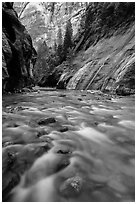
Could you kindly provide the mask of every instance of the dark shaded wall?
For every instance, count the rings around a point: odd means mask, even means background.
[[[25,28],[21,23],[18,18],[17,14],[13,8],[13,3],[11,2],[3,2],[2,5],[2,81],[3,91],[13,91],[16,89],[20,89],[25,86],[30,86],[33,80],[32,70],[35,62],[36,60],[36,52],[32,44],[32,41],[30,36]]]

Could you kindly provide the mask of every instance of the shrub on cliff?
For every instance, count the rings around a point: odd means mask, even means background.
[[[59,63],[61,63],[63,59],[63,54],[64,56],[63,51],[63,42],[62,35],[62,31],[61,27],[59,27],[57,35],[57,45],[58,43],[56,51],[57,57],[58,64]]]

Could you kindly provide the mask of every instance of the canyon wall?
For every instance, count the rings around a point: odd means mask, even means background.
[[[17,14],[13,8],[13,3],[11,2],[4,2],[6,3],[2,3],[2,78],[3,92],[8,91],[14,91],[15,89],[19,89],[25,86],[30,86],[32,82],[33,79],[32,70],[35,63],[36,57],[36,52],[32,44],[32,41],[30,36],[25,28],[21,23],[18,18]]]

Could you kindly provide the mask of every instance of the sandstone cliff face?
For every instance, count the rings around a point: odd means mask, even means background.
[[[54,3],[42,3],[28,3],[21,17],[21,22],[27,26],[36,47],[41,47],[38,50],[38,59],[33,72],[36,83],[40,86],[50,86],[64,89],[64,88],[68,89],[99,90],[106,92],[121,94],[123,95],[134,94],[135,90],[135,30],[134,26],[135,20],[135,7],[134,3],[127,2],[123,3],[119,2],[99,2],[84,4],[79,7],[81,5],[62,3],[57,3],[53,6]],[[72,56],[70,60],[62,61],[58,63],[56,50],[54,47],[54,43],[58,43],[57,35],[59,27],[61,27],[63,36],[65,31],[65,26],[68,19],[71,19],[73,31],[73,47],[70,52]],[[4,70],[4,75],[8,76],[5,68]],[[16,10],[19,3],[15,3]],[[55,8],[54,12],[52,12],[52,6]],[[3,61],[3,67],[5,67],[5,61]],[[47,45],[44,47],[43,41]],[[10,49],[8,53],[10,56]]]
[[[68,19],[71,19],[71,22],[73,30],[73,37],[76,34],[80,25],[81,14],[84,12],[87,3],[69,2],[26,2],[15,2],[14,7],[18,14],[22,23],[26,28],[31,36],[34,46],[37,51],[37,61],[35,65],[34,72],[35,83],[43,87],[45,83],[51,85],[56,85],[56,79],[52,84],[53,78],[51,81],[51,76],[50,74],[53,70],[58,64],[59,58],[55,50],[55,45],[58,46],[59,42],[58,36],[59,28],[61,28],[62,38],[61,40],[63,44],[63,41],[66,29],[66,26]],[[50,76],[49,83],[45,80]]]
[[[45,39],[47,44],[50,48],[54,46],[54,42],[58,43],[57,36],[58,30],[61,25],[62,34],[64,37],[66,26],[67,21],[71,18],[71,21],[73,29],[73,35],[77,34],[78,28],[80,23],[81,15],[85,9],[86,5],[86,3],[82,2],[14,2],[14,7],[20,17],[20,20],[22,23],[27,29],[32,38],[35,47],[37,50],[39,43],[40,45],[44,38]],[[24,9],[22,8],[25,7]]]
[[[100,39],[97,43],[92,45],[85,51],[83,50],[76,55],[72,60],[71,64],[63,63],[57,67],[51,73],[43,85],[48,86],[57,86],[57,88],[63,89],[65,88],[71,90],[100,90],[104,92],[108,92],[113,94],[124,95],[129,95],[135,93],[135,28],[133,22],[129,28],[118,34],[115,32],[112,36],[108,38],[104,38]],[[55,83],[50,84],[52,78]]]
[[[100,40],[96,45],[91,46],[85,51],[81,53],[77,56],[73,62],[74,65],[79,63],[79,69],[75,73],[73,77],[72,77],[67,85],[67,89],[79,89],[88,90],[95,89],[103,91],[107,91],[113,93],[121,94],[123,95],[134,94],[135,90],[135,30],[134,25],[131,25],[129,29],[122,34],[114,35],[110,38]]]
[[[62,89],[66,88],[67,89],[94,90],[93,89],[116,94],[125,95],[134,94],[135,90],[135,22],[135,14],[134,3],[91,3],[86,9],[81,21],[81,26],[77,35],[73,36],[74,45],[71,51],[72,56],[70,60],[67,60],[60,65],[46,73],[42,78],[41,83],[38,84],[41,86],[55,86]]]
[[[36,56],[36,52],[34,48],[33,47],[31,38],[24,26],[21,24],[18,18],[17,14],[13,8],[13,3],[9,2],[6,2],[2,4],[2,55],[2,71],[3,87],[3,91],[14,91],[14,89],[20,88],[27,85],[31,84],[32,78],[33,78],[31,69],[32,69],[35,62]]]

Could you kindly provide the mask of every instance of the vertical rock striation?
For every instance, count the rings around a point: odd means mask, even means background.
[[[135,93],[135,28],[133,23],[129,29],[122,34],[114,35],[110,38],[100,40],[96,45],[91,46],[85,51],[76,58],[75,61],[81,60],[81,65],[80,69],[78,69],[70,80],[67,85],[67,89],[98,90],[100,90],[104,92],[115,93],[119,95],[129,95]],[[84,58],[83,63],[82,61],[82,57]],[[79,59],[80,57],[81,55],[81,59]]]
[[[36,52],[34,48],[33,47],[31,38],[24,26],[21,23],[18,18],[17,14],[13,8],[13,3],[11,2],[3,2],[2,5],[2,73],[3,91],[14,91],[15,89],[19,89],[27,85],[31,84],[33,78],[32,73],[32,68],[34,65],[36,57]]]

